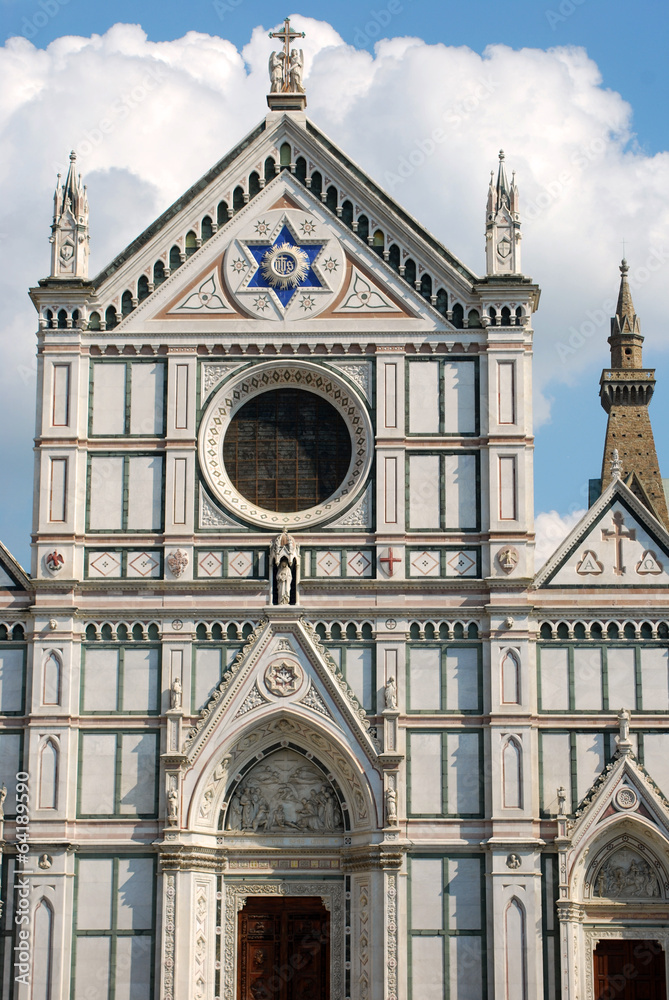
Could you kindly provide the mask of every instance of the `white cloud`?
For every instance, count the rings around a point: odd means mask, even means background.
[[[551,407],[540,393],[549,379],[572,381],[586,366],[605,363],[609,313],[616,294],[622,236],[629,242],[636,303],[650,349],[664,350],[664,290],[669,272],[669,152],[647,157],[633,142],[631,109],[620,96],[603,87],[598,69],[582,49],[519,50],[493,44],[484,53],[408,38],[382,40],[373,54],[347,46],[328,23],[294,15],[292,25],[305,32],[306,80],[310,117],[474,271],[484,267],[483,222],[488,175],[502,146],[510,169],[516,169],[524,221],[524,269],[544,287],[536,325],[536,392],[543,420]],[[17,372],[33,367],[35,316],[24,291],[47,273],[50,212],[56,169],[66,167],[68,150],[75,146],[90,191],[93,274],[261,119],[266,111],[268,26],[259,26],[241,53],[227,40],[192,32],[175,41],[151,43],[138,25],[116,25],[102,36],[58,38],[44,52],[20,37],[0,48],[0,140],[4,154],[0,174],[4,195],[0,209],[3,357],[0,373],[0,426],[19,426],[25,457],[16,474],[28,478],[33,406],[32,393]],[[403,179],[398,168],[413,154],[424,162]]]
[[[536,541],[535,548],[535,567],[538,571],[553,554],[562,542],[586,513],[585,508],[570,512],[566,515],[561,515],[554,510],[537,514],[535,520]]]

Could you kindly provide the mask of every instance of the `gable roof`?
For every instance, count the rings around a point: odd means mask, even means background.
[[[1,541],[0,544],[0,590],[32,590],[32,583],[29,576]]]
[[[534,588],[553,586],[569,587],[622,586],[627,587],[669,585],[669,533],[661,523],[637,497],[626,483],[619,478],[614,479],[535,576],[533,584]],[[622,514],[621,530],[628,533],[623,540],[634,547],[633,557],[625,556],[626,567],[615,568],[615,545],[602,549],[604,531],[610,538],[610,526],[601,529],[600,524],[609,512]],[[667,557],[664,562],[657,553]]]

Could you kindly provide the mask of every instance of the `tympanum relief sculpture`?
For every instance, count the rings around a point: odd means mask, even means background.
[[[342,831],[344,827],[340,804],[334,791],[320,770],[306,759],[291,750],[281,750],[267,758],[250,771],[235,790],[228,806],[225,826],[227,830],[255,833],[275,833],[287,835],[322,833],[331,834]]]
[[[635,852],[627,848],[616,852],[606,861],[597,874],[593,888],[594,898],[651,898],[660,896],[660,891],[658,878],[648,861]]]

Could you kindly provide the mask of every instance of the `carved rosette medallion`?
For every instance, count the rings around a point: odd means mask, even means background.
[[[226,283],[238,305],[246,312],[259,319],[274,321],[289,319],[294,321],[317,315],[332,303],[340,289],[346,270],[344,255],[340,242],[327,225],[315,215],[299,210],[274,209],[251,219],[226,252],[223,262],[223,273]]]
[[[268,691],[277,697],[286,697],[295,694],[301,686],[304,676],[302,668],[297,662],[284,658],[280,658],[269,664],[264,675],[264,682]]]
[[[638,797],[635,791],[628,786],[624,786],[616,792],[614,799],[614,806],[621,811],[631,811],[637,808],[638,802]]]

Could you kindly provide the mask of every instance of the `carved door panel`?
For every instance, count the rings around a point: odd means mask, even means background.
[[[329,915],[319,899],[311,897],[276,898],[272,897],[256,897],[249,899],[239,915],[238,974],[238,989],[237,1000],[329,1000]]]
[[[666,1000],[665,953],[657,942],[642,940],[608,940],[599,942],[594,953],[595,993],[596,1000]]]

